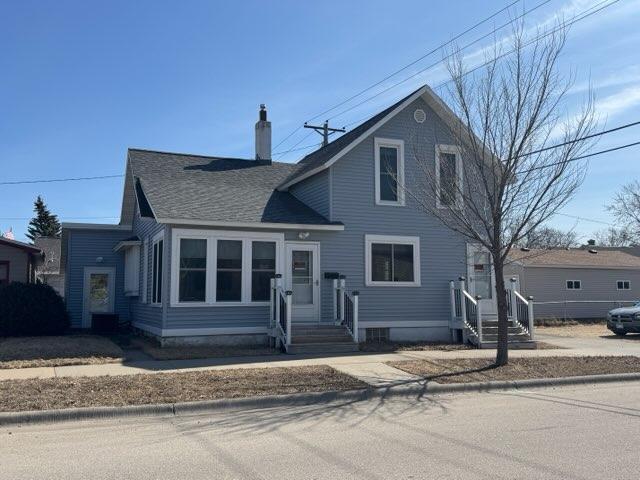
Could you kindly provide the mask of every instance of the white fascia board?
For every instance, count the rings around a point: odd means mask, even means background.
[[[113,230],[132,231],[132,225],[108,224],[82,223],[63,222],[61,225],[62,229],[66,229],[73,230],[71,229],[82,230]]]
[[[338,224],[328,224],[324,225],[312,224],[297,224],[275,223],[232,222],[212,221],[208,220],[188,219],[158,218],[156,222],[164,224],[185,225],[193,225],[228,228],[240,228],[263,229],[290,230],[313,230],[336,231],[344,231],[344,225]]]

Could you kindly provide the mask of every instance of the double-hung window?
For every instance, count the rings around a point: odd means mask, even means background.
[[[630,290],[630,281],[626,280],[618,280],[617,283],[617,290]]]
[[[420,286],[419,237],[384,236],[378,235],[365,235],[365,261],[366,285],[371,286]]]
[[[463,203],[462,198],[463,187],[462,164],[459,147],[448,145],[436,145],[436,200],[438,208],[461,208]]]
[[[284,240],[281,234],[181,230],[175,229],[173,235],[173,244],[177,246],[173,263],[175,272],[172,276],[172,305],[260,305],[270,301],[270,282],[277,272]]]
[[[581,281],[579,280],[567,280],[566,283],[566,288],[569,290],[581,290]]]
[[[374,144],[375,148],[375,192],[377,205],[388,205],[401,206],[405,204],[404,193],[404,143],[402,140],[375,138]]]
[[[163,237],[164,233],[162,233],[154,239],[152,249],[152,298],[151,302],[154,304],[160,304],[162,301],[162,291],[163,269],[164,243]]]

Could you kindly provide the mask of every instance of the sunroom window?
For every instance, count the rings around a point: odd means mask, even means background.
[[[238,240],[218,240],[217,245],[217,261],[216,300],[219,302],[240,302],[242,298],[242,241]]]
[[[236,232],[207,230],[173,229],[172,266],[171,306],[204,306],[217,304],[226,306],[243,305],[264,305],[270,301],[270,284],[277,272],[284,243],[284,235],[280,233],[252,232]]]
[[[204,302],[206,297],[206,274],[207,252],[207,243],[206,239],[181,239],[180,243],[179,282],[179,300],[182,302]]]

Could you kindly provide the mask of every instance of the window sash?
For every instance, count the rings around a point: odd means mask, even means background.
[[[436,202],[438,208],[462,208],[463,199],[462,195],[463,181],[461,156],[458,147],[449,145],[436,145]]]
[[[567,279],[566,284],[567,289],[572,290],[580,290],[581,288],[581,280],[568,280]]]
[[[415,237],[377,235],[365,235],[366,273],[365,284],[372,286],[389,286],[408,287],[421,285],[420,270],[420,255],[419,238]]]
[[[163,264],[163,249],[164,243],[163,239],[153,242],[152,275],[152,303],[159,304],[162,302],[162,286]]]
[[[375,138],[374,142],[375,154],[375,204],[380,205],[404,206],[404,142],[401,140],[391,139]]]
[[[179,260],[179,268],[178,297],[180,302],[204,302],[206,298],[207,281],[206,276],[207,252],[207,243],[206,239],[190,239],[184,238],[180,239]],[[190,249],[184,248],[190,246]]]
[[[630,281],[624,280],[620,281],[617,281],[617,289],[620,290],[630,290]]]

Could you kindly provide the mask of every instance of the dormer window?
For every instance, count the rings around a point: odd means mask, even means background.
[[[404,206],[404,143],[402,140],[375,138],[375,185],[376,205]]]

